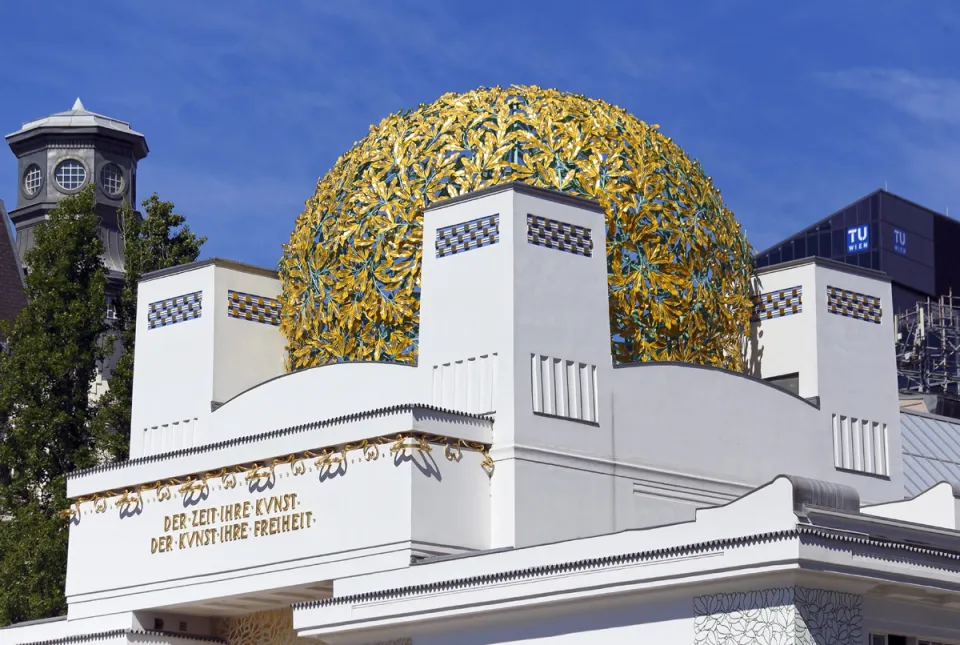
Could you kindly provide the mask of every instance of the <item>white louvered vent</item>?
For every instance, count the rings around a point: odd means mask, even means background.
[[[887,424],[844,415],[832,414],[832,421],[834,444],[835,466],[842,469],[884,476],[888,476],[887,433]]]
[[[143,445],[144,449],[143,456],[149,456],[195,446],[197,418],[193,418],[152,427],[144,429],[144,438]]]
[[[535,413],[551,415],[595,423],[597,422],[597,408],[596,365],[532,354],[531,359],[531,378],[533,409]]]
[[[498,355],[493,353],[433,366],[433,404],[440,407],[476,414],[493,413],[496,409],[494,395],[497,379]]]

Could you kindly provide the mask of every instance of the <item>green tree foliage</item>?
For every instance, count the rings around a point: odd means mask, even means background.
[[[0,624],[58,615],[65,611],[64,587],[69,525],[59,514],[66,506],[66,474],[95,463],[95,445],[89,429],[94,410],[88,394],[96,375],[96,364],[103,356],[102,338],[106,330],[104,311],[106,281],[92,187],[77,195],[62,200],[46,221],[35,227],[35,246],[24,259],[31,270],[26,279],[28,303],[15,320],[0,331],[8,346],[0,355],[0,512]]]
[[[206,238],[196,236],[186,224],[184,216],[174,212],[174,203],[161,200],[155,193],[142,203],[146,217],[141,221],[125,203],[121,212],[125,249],[125,285],[116,307],[116,319],[112,327],[123,351],[110,376],[108,392],[100,399],[100,409],[94,424],[94,432],[103,456],[111,460],[125,459],[128,454],[132,395],[134,347],[136,331],[137,286],[143,274],[195,261]]]
[[[126,283],[115,306],[117,317],[109,326],[105,316],[106,280],[93,193],[92,187],[64,200],[35,231],[36,246],[25,257],[31,273],[26,277],[28,304],[13,322],[0,327],[5,346],[0,351],[0,581],[0,625],[63,614],[66,608],[64,592],[69,524],[60,514],[67,506],[66,477],[69,472],[126,456],[129,436],[138,280],[146,273],[195,260],[205,239],[194,235],[170,202],[161,201],[155,194],[143,202],[147,217],[142,220],[126,205],[121,212],[125,241]],[[109,391],[96,403],[90,399],[90,389],[99,367],[119,345],[124,351],[111,376]]]

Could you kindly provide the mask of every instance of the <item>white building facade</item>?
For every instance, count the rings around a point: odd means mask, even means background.
[[[881,274],[815,258],[766,270],[746,351],[749,375],[672,362],[614,366],[611,359],[603,211],[590,201],[511,183],[439,203],[425,212],[419,364],[341,363],[286,374],[283,365],[285,341],[278,329],[280,283],[273,272],[218,259],[149,275],[140,286],[130,461],[77,473],[67,483],[72,506],[66,618],[0,629],[0,645],[212,641],[233,645],[501,643],[960,643],[960,488],[935,482],[921,491],[905,475],[888,280]]]

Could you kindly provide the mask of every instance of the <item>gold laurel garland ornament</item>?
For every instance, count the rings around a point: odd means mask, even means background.
[[[612,354],[618,363],[675,360],[742,369],[741,338],[749,328],[754,252],[708,176],[672,140],[620,108],[598,100],[548,89],[516,86],[444,95],[432,104],[389,116],[340,158],[319,184],[296,224],[279,266],[283,284],[281,328],[288,340],[289,370],[348,360],[415,362],[417,353],[423,209],[434,202],[499,183],[519,181],[597,200],[606,211]]]
[[[116,498],[113,506],[122,511],[140,507],[145,492],[155,492],[157,502],[164,502],[173,498],[172,488],[181,496],[189,497],[197,493],[209,492],[208,481],[220,478],[222,489],[229,490],[237,487],[237,475],[245,475],[246,483],[250,484],[274,478],[277,466],[289,465],[289,473],[295,477],[307,473],[306,459],[317,459],[313,466],[318,470],[346,462],[350,451],[360,451],[366,461],[376,461],[380,456],[380,446],[390,446],[390,454],[408,454],[408,450],[423,454],[432,452],[431,444],[444,446],[444,454],[449,461],[459,462],[464,448],[480,454],[480,466],[490,475],[496,467],[487,444],[442,436],[419,433],[402,433],[395,435],[385,435],[352,443],[325,447],[317,453],[309,450],[250,464],[240,464],[201,474],[188,475],[184,479],[172,478],[117,491],[107,490],[76,498],[69,508],[60,511],[61,518],[79,522],[84,504],[91,501],[95,514],[105,513],[108,508],[108,499]]]

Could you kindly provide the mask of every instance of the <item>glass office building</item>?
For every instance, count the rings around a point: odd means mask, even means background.
[[[894,308],[899,312],[913,307],[917,301],[944,295],[951,291],[960,296],[960,222],[880,189],[756,255],[758,268],[769,266],[813,256],[823,257],[886,273],[892,279]]]

